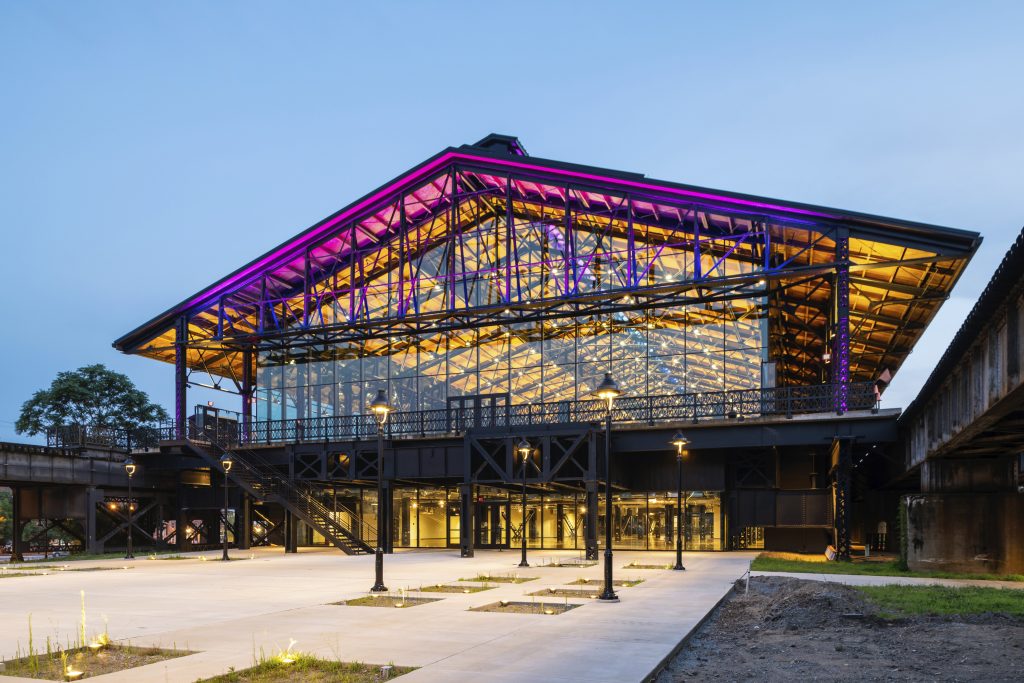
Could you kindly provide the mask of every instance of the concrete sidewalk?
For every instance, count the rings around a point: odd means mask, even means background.
[[[602,567],[518,569],[518,552],[478,551],[475,558],[463,559],[453,550],[399,552],[385,559],[385,578],[389,588],[415,590],[421,585],[452,582],[484,573],[535,576],[537,580],[470,594],[434,594],[440,601],[400,610],[328,604],[365,595],[373,579],[373,557],[346,557],[334,551],[314,550],[286,556],[278,549],[256,551],[245,561],[149,560],[69,563],[69,567],[130,566],[129,571],[61,572],[0,580],[0,601],[5,619],[0,620],[0,657],[9,658],[27,646],[27,618],[31,613],[35,642],[74,640],[80,613],[79,590],[85,590],[89,634],[101,633],[106,618],[111,638],[136,644],[190,649],[196,654],[95,678],[104,681],[161,681],[183,683],[252,665],[262,653],[271,658],[296,640],[295,650],[331,659],[422,667],[402,679],[410,681],[639,681],[652,671],[729,591],[734,581],[745,572],[754,553],[688,553],[683,557],[688,571],[625,569],[627,562],[671,564],[672,553],[618,552],[615,556],[616,578],[644,578],[638,586],[619,588],[620,603],[569,598],[582,606],[557,616],[470,612],[468,608],[506,599],[531,601],[526,593],[569,584],[577,578],[600,579]],[[530,551],[530,561],[577,558],[575,551]]]
[[[983,580],[911,577],[893,576],[830,574],[791,572],[776,572],[752,571],[750,576],[775,576],[816,581],[840,583],[853,586],[904,585],[937,585],[955,587],[976,586],[1020,590],[1024,590],[1024,582]]]

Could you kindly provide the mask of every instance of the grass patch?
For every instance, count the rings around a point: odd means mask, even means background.
[[[465,585],[461,586],[451,585],[438,584],[427,586],[420,586],[417,590],[420,592],[445,593],[460,593],[467,594],[479,592],[496,588],[496,586],[491,586],[487,585],[479,586]]]
[[[367,596],[350,600],[334,603],[330,603],[335,605],[377,607],[382,608],[408,608],[437,601],[441,598],[431,598],[388,595],[377,595],[373,594]]]
[[[990,613],[998,613],[1024,617],[1024,590],[969,586],[964,587],[887,585],[856,587],[885,612],[891,610],[896,615],[934,614],[941,615],[960,615]]]
[[[238,671],[232,671],[212,678],[202,679],[199,683],[373,683],[392,679],[412,671],[413,667],[388,666],[330,661],[294,653],[292,663],[283,663],[279,657],[263,662],[254,667]]]
[[[517,584],[535,580],[540,577],[523,577],[516,574],[499,575],[481,574],[471,578],[460,578],[459,581],[464,581],[488,583],[506,583]]]
[[[11,578],[29,576],[36,576],[40,575],[39,573],[27,572],[14,572],[2,571],[0,574],[0,579],[7,578]]]
[[[666,570],[671,569],[675,566],[671,564],[643,564],[635,562],[631,562],[628,564],[623,566],[624,569],[657,569]]]
[[[547,597],[556,597],[586,599],[595,599],[599,594],[595,591],[573,588],[558,588],[552,587],[546,589],[529,593],[530,596]]]
[[[548,562],[544,560],[541,561],[540,567],[569,568],[583,568],[595,566],[599,563],[594,560],[587,560],[582,558],[565,560],[563,559],[557,558]]]
[[[831,574],[916,577],[923,578],[938,578],[983,580],[1024,581],[1024,575],[1018,574],[1003,575],[945,572],[919,572],[900,569],[899,561],[829,562],[818,556],[798,556],[789,554],[779,556],[762,553],[751,562],[751,570],[758,571]]]
[[[522,602],[502,600],[501,601],[473,608],[468,611],[526,614],[555,615],[564,613],[579,606],[575,604],[550,602]]]
[[[603,586],[605,580],[601,579],[589,579],[579,578],[569,583],[572,585],[598,585]],[[619,579],[617,580],[613,580],[613,585],[621,587],[632,587],[643,582],[643,579]]]
[[[73,679],[65,673],[73,671],[82,672],[83,677],[91,677],[114,672],[122,671],[194,653],[189,651],[110,645],[105,645],[96,649],[87,647],[68,650],[52,650],[4,662],[4,668],[0,672],[0,676],[13,676],[60,681]]]

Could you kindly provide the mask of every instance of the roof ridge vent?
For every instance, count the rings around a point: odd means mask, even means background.
[[[508,135],[491,133],[472,145],[473,147],[506,153],[507,154],[517,156],[529,156],[517,137]]]

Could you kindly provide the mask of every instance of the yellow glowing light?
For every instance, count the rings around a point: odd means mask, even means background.
[[[295,662],[295,658],[287,654],[282,654],[279,658],[279,662],[282,664],[291,664]]]
[[[555,611],[549,608],[547,609],[545,609],[544,612],[547,615],[553,615]]]
[[[70,665],[68,665],[64,673],[65,678],[69,681],[75,681],[80,679],[84,676],[84,672],[75,669]]]

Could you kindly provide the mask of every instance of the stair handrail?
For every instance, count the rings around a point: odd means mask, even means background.
[[[256,478],[269,479],[272,485],[268,487],[262,482],[254,482],[269,490],[269,494],[287,498],[294,504],[302,503],[311,516],[315,514],[322,519],[325,525],[339,532],[346,541],[348,535],[354,536],[361,543],[369,545],[363,538],[361,534],[345,528],[333,515],[334,513],[316,498],[313,487],[306,482],[287,479],[280,474],[275,466],[250,449],[240,448],[229,449],[207,431],[204,435],[210,443],[224,453],[244,454],[245,458],[236,458],[235,462],[241,469],[256,475]],[[351,509],[345,509],[359,525],[361,531],[364,527],[368,529],[372,538],[376,538],[376,527],[366,522]],[[260,489],[251,482],[247,482],[255,490]]]

